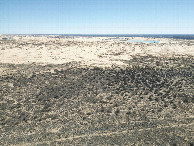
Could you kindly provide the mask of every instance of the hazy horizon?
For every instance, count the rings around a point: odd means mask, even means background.
[[[143,34],[107,34],[109,33],[105,34],[107,33],[101,34],[99,34],[95,33],[97,34],[93,33],[94,34],[90,33],[92,34],[88,33],[89,34],[85,33],[80,34],[78,33],[71,33],[73,34],[69,33],[71,34],[65,33],[60,33],[62,34],[58,33],[42,33],[44,34],[38,33],[20,33],[22,34],[18,33],[13,34],[15,33],[0,33],[0,35],[194,35],[194,33],[188,34],[190,33],[184,34],[177,34],[179,33],[175,34],[156,34],[158,33],[154,34],[147,34],[149,33],[145,34],[147,33]]]

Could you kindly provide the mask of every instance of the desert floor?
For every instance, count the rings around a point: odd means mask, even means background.
[[[76,38],[67,38],[63,39],[42,37],[26,37],[21,40],[9,41],[0,41],[0,145],[182,145],[193,145],[194,139],[194,80],[193,76],[194,68],[194,41],[166,39],[160,39],[161,43],[157,44],[135,43],[124,42],[116,40],[106,40],[110,38],[88,38],[84,37]],[[149,38],[140,38],[146,40]]]

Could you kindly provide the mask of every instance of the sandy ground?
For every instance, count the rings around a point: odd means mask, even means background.
[[[0,145],[88,145],[181,145],[179,146],[187,145],[192,146],[194,141],[194,94],[193,90],[194,86],[194,66],[193,41],[184,40],[162,39],[158,40],[162,43],[157,44],[127,43],[112,38],[98,37],[88,38],[84,37],[68,38],[63,39],[42,37],[27,37],[13,41],[0,41]],[[132,38],[134,39],[149,40],[148,38]]]
[[[125,66],[126,64],[122,61],[130,60],[134,56],[139,55],[144,56],[148,55],[166,57],[174,56],[179,55],[194,55],[194,46],[191,42],[187,41],[179,41],[171,39],[165,39],[131,38],[126,39],[143,40],[157,40],[161,42],[159,44],[147,43],[136,43],[124,42],[114,39],[103,37],[95,37],[89,38],[85,37],[67,38],[61,38],[33,37],[23,37],[22,40],[0,42],[0,63],[28,64],[32,63],[49,64],[62,64],[75,61],[80,63],[81,65],[92,66],[99,66],[104,67],[114,65],[112,64]]]

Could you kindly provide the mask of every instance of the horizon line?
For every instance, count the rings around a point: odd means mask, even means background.
[[[169,33],[167,33],[161,34],[163,33],[159,34],[161,33],[151,34],[147,33],[137,34],[139,33],[135,34],[137,33],[132,34],[134,33],[128,34],[107,34],[109,33],[105,34],[91,34],[93,33],[89,34],[91,33],[86,34],[82,33],[84,34],[80,33],[71,33],[67,34],[69,33],[63,33],[65,34],[61,33],[60,34],[58,33],[54,34],[56,33],[50,33],[52,34],[48,33],[42,33],[44,34],[38,33],[28,33],[30,34],[26,33],[20,33],[22,34],[18,33],[9,33],[5,34],[7,33],[1,34],[0,32],[0,35],[194,35],[194,32],[193,34],[187,33],[182,33],[178,34],[180,33],[175,34],[171,33],[173,34]]]

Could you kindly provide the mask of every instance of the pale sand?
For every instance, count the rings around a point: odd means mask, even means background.
[[[187,55],[194,56],[194,46],[192,41],[175,40],[171,39],[166,39],[138,38],[129,38],[127,39],[142,40],[156,40],[161,42],[159,44],[145,43],[137,43],[125,42],[117,40],[112,39],[107,37],[85,37],[63,38],[52,38],[44,36],[42,37],[34,37],[29,36],[25,37],[22,37],[22,40],[16,37],[14,42],[6,41],[1,41],[0,50],[0,63],[26,64],[32,63],[45,64],[62,64],[70,62],[79,62],[80,65],[92,66],[109,67],[113,65],[118,65],[123,66],[127,65],[123,62],[133,58],[133,56],[139,55],[143,56],[148,55],[166,57],[170,57],[178,55]]]

